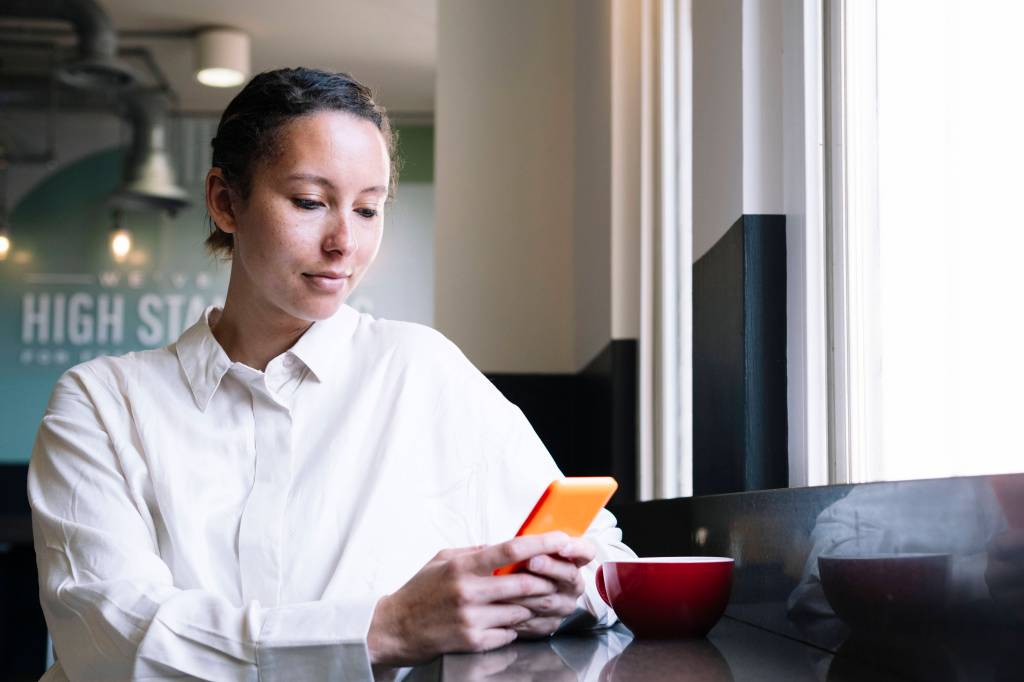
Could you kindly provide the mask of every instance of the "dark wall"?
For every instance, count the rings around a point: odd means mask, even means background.
[[[578,374],[488,374],[489,378],[508,399],[520,407],[566,476],[612,475],[620,484],[614,499],[618,503],[636,500],[637,436],[637,342],[633,340],[613,340]]]
[[[785,215],[744,215],[693,267],[693,385],[694,493],[700,495],[786,487],[788,483],[788,453],[786,368],[786,264]]]
[[[0,465],[0,680],[22,680],[37,679],[44,671],[46,639],[46,627],[38,600],[38,586],[26,488],[27,465]]]

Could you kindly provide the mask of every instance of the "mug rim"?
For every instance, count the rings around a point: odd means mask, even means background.
[[[909,552],[907,553],[867,553],[859,555],[847,554],[825,554],[819,555],[818,559],[828,561],[887,561],[905,559],[916,559],[939,558],[951,557],[952,553],[930,552]]]
[[[706,556],[673,556],[669,557],[641,557],[629,559],[619,559],[603,561],[602,564],[685,564],[689,565],[696,564],[727,563],[734,563],[734,559],[728,557]]]

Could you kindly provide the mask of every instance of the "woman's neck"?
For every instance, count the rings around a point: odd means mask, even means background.
[[[214,337],[233,362],[239,362],[263,372],[270,360],[290,349],[313,323],[295,318],[278,311],[274,314],[245,306],[233,300],[229,291],[223,310],[212,313],[209,322]]]

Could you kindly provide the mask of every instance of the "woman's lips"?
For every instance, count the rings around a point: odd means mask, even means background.
[[[323,292],[334,293],[344,288],[349,279],[350,275],[338,274],[316,274],[304,273],[303,278],[318,290]]]

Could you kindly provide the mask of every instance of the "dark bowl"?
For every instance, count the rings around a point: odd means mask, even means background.
[[[951,554],[881,554],[857,556],[822,556],[817,559],[822,587],[826,598],[838,617],[857,632],[901,629],[940,622],[945,615],[950,576]]]

